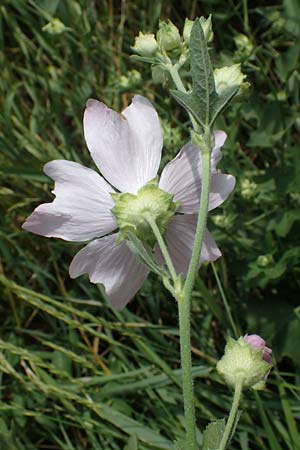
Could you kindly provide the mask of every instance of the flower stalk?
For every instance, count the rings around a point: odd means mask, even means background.
[[[174,284],[175,287],[177,279],[178,278],[171,258],[167,248],[166,244],[156,223],[154,219],[149,215],[148,214],[146,218],[151,228],[159,246],[162,254],[164,258],[168,269]]]
[[[235,423],[237,414],[242,391],[242,379],[240,382],[235,385],[234,395],[232,404],[229,416],[226,425],[218,450],[225,450],[229,441],[230,437],[232,433],[233,427]]]

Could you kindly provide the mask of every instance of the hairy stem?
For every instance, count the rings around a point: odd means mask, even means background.
[[[184,404],[186,422],[187,440],[188,448],[192,450],[197,449],[196,436],[196,426],[194,400],[193,385],[191,373],[192,365],[191,354],[190,321],[191,295],[198,269],[205,228],[208,208],[208,203],[210,179],[210,152],[202,154],[202,188],[200,206],[197,227],[192,255],[187,276],[182,293],[182,297],[178,300],[180,333],[181,355],[183,386]]]
[[[165,242],[156,223],[150,215],[147,215],[147,220],[154,234],[161,251],[166,263],[168,269],[173,281],[175,286],[178,277],[175,270],[173,263],[170,256]]]
[[[210,186],[210,178],[211,132],[209,126],[201,136],[201,144],[202,166],[202,186],[197,226],[192,254],[186,278],[183,289],[177,297],[179,312],[180,344],[181,350],[182,379],[187,440],[186,445],[189,450],[197,450],[195,410],[194,401],[193,383],[191,373],[192,368],[191,349],[191,327],[190,323],[191,295],[198,269],[205,230],[207,218]],[[186,92],[176,66],[172,66],[169,70],[174,83],[179,91]],[[199,133],[199,127],[194,118],[189,114],[195,132]]]
[[[207,220],[209,198],[210,184],[210,174],[211,170],[210,165],[210,149],[208,144],[207,147],[201,149],[202,157],[202,186],[198,219],[196,232],[194,244],[190,263],[184,287],[184,295],[185,301],[190,302],[191,295],[195,280],[198,270],[201,252]]]
[[[178,300],[179,321],[180,335],[180,349],[181,355],[182,377],[182,384],[184,404],[186,435],[186,444],[188,449],[193,450],[197,450],[196,431],[195,406],[194,401],[193,382],[191,374],[192,367],[191,352],[191,342],[190,335],[191,331],[190,320],[190,302],[185,299],[183,295]]]
[[[242,391],[242,384],[241,382],[236,384],[234,394],[233,400],[229,416],[226,425],[225,430],[220,443],[219,448],[218,450],[225,450],[230,439],[235,422],[236,417],[240,400]]]

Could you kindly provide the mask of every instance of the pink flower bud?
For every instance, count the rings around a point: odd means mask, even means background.
[[[259,350],[263,349],[263,360],[270,364],[272,364],[272,359],[271,355],[273,350],[265,346],[265,340],[258,335],[254,334],[250,335],[246,334],[243,339],[255,350]]]

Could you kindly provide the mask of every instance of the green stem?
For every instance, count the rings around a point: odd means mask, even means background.
[[[177,274],[170,256],[165,242],[156,223],[150,215],[147,215],[147,220],[154,234],[161,251],[166,263],[168,269],[173,281],[175,286],[178,278]]]
[[[244,23],[244,27],[246,32],[249,32],[249,25],[248,8],[248,0],[242,0],[243,8]]]
[[[210,174],[211,170],[210,166],[211,150],[211,134],[210,129],[205,129],[202,138],[201,152],[202,158],[202,186],[197,226],[191,259],[183,289],[181,293],[177,298],[178,302],[179,314],[180,339],[181,355],[182,377],[185,417],[186,423],[187,445],[188,450],[197,450],[195,410],[194,402],[193,383],[191,373],[192,366],[191,353],[191,329],[190,320],[191,298],[192,291],[198,270],[200,257],[203,241],[207,218],[210,186]],[[179,91],[186,92],[176,66],[171,66],[169,71],[174,83]],[[194,118],[189,114],[195,132],[199,133],[199,127]]]
[[[233,426],[234,426],[237,413],[240,400],[242,391],[242,382],[236,384],[234,394],[233,400],[229,416],[226,425],[225,430],[220,443],[218,450],[225,450],[227,446],[229,440],[232,433]]]
[[[179,323],[180,333],[180,349],[181,355],[182,377],[182,384],[184,404],[186,435],[186,445],[189,450],[197,450],[196,431],[195,406],[194,401],[193,382],[191,374],[192,369],[191,348],[191,342],[190,335],[191,331],[190,318],[190,303],[182,294],[182,298],[178,298]]]
[[[188,272],[184,287],[184,291],[185,297],[190,298],[195,279],[197,273],[204,234],[207,219],[210,184],[210,174],[211,170],[210,165],[211,143],[211,135],[210,130],[204,130],[206,131],[203,137],[203,146],[206,148],[201,148],[202,160],[202,186],[199,211],[196,233],[195,238],[191,260],[189,266]],[[187,92],[183,84],[176,65],[169,65],[169,72],[177,89],[182,92]],[[194,119],[190,114],[190,116],[195,132],[198,132],[198,124],[196,124]]]
[[[179,74],[178,70],[176,66],[177,65],[173,65],[169,68],[169,72],[174,83],[177,89],[182,92],[187,92]]]
[[[199,265],[200,256],[203,240],[206,223],[208,208],[210,181],[210,151],[204,151],[202,154],[202,187],[198,220],[194,244],[190,263],[186,280],[184,286],[181,298],[178,298],[180,334],[182,374],[183,387],[184,405],[186,422],[187,442],[189,450],[197,450],[195,413],[194,400],[193,385],[191,373],[192,366],[191,355],[191,343],[190,332],[191,332],[190,321],[191,295]]]
[[[195,239],[191,258],[186,279],[184,286],[184,296],[187,302],[190,302],[190,299],[195,280],[198,270],[201,251],[203,242],[207,219],[209,198],[210,184],[210,174],[211,170],[210,165],[210,149],[207,147],[206,149],[202,149],[202,185],[199,211]]]
[[[228,302],[221,282],[214,264],[213,261],[211,264],[214,274],[221,296],[230,324],[232,328],[232,330],[236,339],[240,336],[239,335],[237,331],[237,328],[233,319],[233,317],[231,313],[231,309]]]

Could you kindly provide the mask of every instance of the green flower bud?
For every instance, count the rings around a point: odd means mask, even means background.
[[[155,244],[155,238],[147,219],[150,216],[156,223],[162,234],[164,234],[169,221],[175,213],[179,205],[173,201],[173,196],[162,190],[158,186],[157,178],[150,181],[144,186],[138,190],[137,194],[125,193],[115,193],[111,194],[115,202],[115,205],[112,210],[117,222],[119,229],[120,240],[126,239],[128,231],[134,234],[140,239],[150,245]]]
[[[147,57],[152,56],[157,52],[158,48],[158,44],[155,38],[154,34],[144,34],[141,32],[139,32],[139,37],[138,35],[135,39],[135,43],[133,47],[133,50],[140,55],[143,56]]]
[[[221,228],[227,228],[229,225],[228,217],[224,214],[219,214],[212,216],[212,219],[216,226],[220,227]]]
[[[205,19],[202,15],[199,20],[203,30],[205,38],[207,43],[210,43],[213,39],[214,35],[213,34],[212,28],[211,13],[207,19]]]
[[[217,364],[217,371],[224,377],[226,382],[229,386],[234,387],[241,382],[243,388],[251,388],[255,390],[260,390],[264,388],[265,384],[265,380],[272,366],[270,357],[270,354],[266,355],[265,347],[256,345],[251,345],[251,340],[248,344],[247,337],[240,337],[237,341],[229,337],[225,350],[225,354]]]
[[[182,135],[179,127],[172,127],[168,120],[166,119],[161,119],[161,124],[163,132],[164,140],[164,145],[166,149],[172,149],[180,147],[180,145],[182,141]]]
[[[50,34],[54,35],[56,34],[60,34],[66,30],[66,28],[62,21],[58,18],[53,18],[51,21],[44,26],[42,27],[42,31],[44,31]]]
[[[241,182],[241,196],[247,200],[249,200],[254,197],[257,191],[257,185],[255,182],[248,179],[243,179]]]
[[[271,254],[268,254],[264,255],[259,255],[256,261],[257,265],[262,268],[269,266],[274,263],[274,260],[272,255]]]
[[[237,94],[240,95],[246,92],[251,84],[247,82],[242,81],[247,77],[242,73],[240,64],[235,64],[231,66],[225,66],[219,69],[215,69],[214,72],[215,85],[216,89],[218,95],[222,96],[223,93],[229,88],[236,85],[241,86]]]
[[[300,204],[300,193],[298,192],[290,192],[289,195],[292,201]]]
[[[166,51],[170,51],[180,47],[181,43],[181,39],[178,28],[169,20],[167,21],[169,22],[160,21],[159,25],[159,29],[157,32],[156,37],[159,45],[162,50]]]
[[[234,38],[235,44],[237,48],[237,50],[235,53],[236,58],[240,58],[238,59],[243,61],[249,58],[253,52],[254,48],[253,44],[247,36],[241,33],[238,33]]]
[[[202,16],[200,17],[199,21],[202,27],[205,38],[207,43],[210,43],[213,39],[212,23],[211,18],[211,14],[207,19]],[[194,24],[195,21],[187,19],[186,17],[183,32],[183,38],[186,44],[189,45],[192,28]]]
[[[126,76],[122,74],[117,82],[119,88],[128,90],[133,88],[140,84],[142,80],[141,75],[137,70],[133,69],[133,70],[128,71]]]
[[[189,44],[190,40],[191,33],[193,25],[194,25],[194,21],[187,18],[186,17],[183,31],[183,38],[187,45]]]

